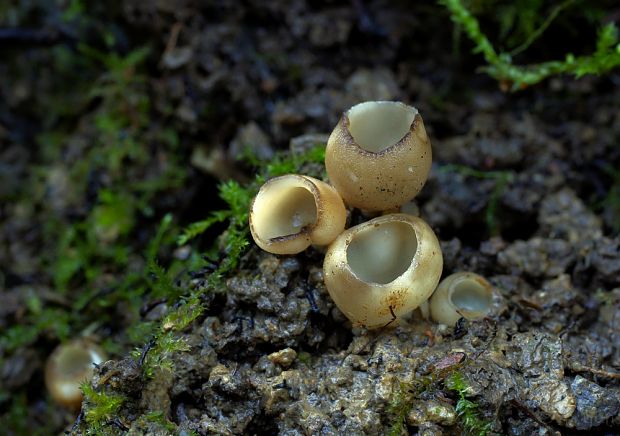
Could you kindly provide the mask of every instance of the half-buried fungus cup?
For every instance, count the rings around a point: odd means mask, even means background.
[[[430,314],[432,319],[439,323],[452,326],[462,317],[468,320],[476,320],[484,318],[491,311],[493,302],[493,294],[492,285],[480,275],[469,272],[458,272],[449,276],[442,280],[430,299]]]
[[[94,372],[94,366],[99,364],[106,360],[104,351],[97,344],[85,339],[78,339],[59,345],[48,358],[45,368],[45,384],[53,400],[66,407],[75,410],[79,410],[82,399],[81,383],[92,380]]]
[[[417,109],[399,102],[383,101],[371,101],[355,105],[342,115],[340,120],[328,139],[325,161],[327,172],[331,182],[348,205],[369,211],[381,211],[395,209],[416,196],[425,184],[431,168],[432,154],[431,145],[426,132],[422,118]]]
[[[338,307],[352,322],[355,326],[363,326],[370,329],[388,325],[407,314],[429,298],[439,281],[443,265],[443,260],[439,243],[433,231],[422,219],[406,214],[389,214],[371,220],[351,228],[340,235],[329,247],[323,265],[325,283],[330,295]]]
[[[250,208],[249,219],[251,233],[256,244],[264,250],[276,254],[297,254],[311,245],[326,245],[332,242],[344,229],[346,221],[346,209],[340,196],[336,190],[326,183],[308,176],[291,174],[270,179],[261,187]]]

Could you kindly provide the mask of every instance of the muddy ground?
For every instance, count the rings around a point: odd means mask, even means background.
[[[322,279],[322,251],[313,248],[297,256],[272,256],[251,245],[224,286],[205,295],[208,310],[180,334],[190,348],[171,356],[175,369],[145,377],[131,349],[148,350],[122,333],[127,326],[140,320],[157,321],[175,307],[176,299],[160,301],[147,293],[140,297],[149,309],[131,317],[123,299],[99,306],[91,316],[110,316],[97,325],[81,318],[74,324],[107,341],[112,360],[99,367],[93,386],[127,398],[120,409],[100,430],[107,433],[158,434],[460,434],[468,430],[504,434],[617,434],[620,430],[620,198],[620,77],[617,72],[601,78],[556,78],[516,94],[504,94],[493,80],[474,71],[481,59],[469,55],[466,43],[456,57],[450,30],[429,38],[429,30],[453,26],[441,8],[387,2],[311,3],[300,1],[281,3],[244,2],[237,5],[197,4],[189,0],[179,3],[127,1],[86,20],[60,27],[44,5],[14,6],[4,19],[19,24],[41,24],[50,40],[27,39],[3,49],[0,115],[1,191],[0,265],[2,293],[0,325],[6,331],[26,318],[33,293],[48,306],[71,307],[67,301],[87,287],[83,278],[72,278],[70,293],[59,297],[43,255],[56,251],[54,240],[39,228],[51,215],[71,224],[90,215],[98,190],[108,187],[108,173],[89,173],[89,189],[76,194],[62,174],[85,155],[89,142],[99,134],[90,127],[105,98],[86,101],[78,113],[63,112],[50,117],[45,93],[52,94],[67,71],[55,71],[53,46],[98,43],[97,29],[111,29],[119,53],[147,43],[151,48],[137,93],[150,99],[147,128],[139,131],[138,141],[156,157],[130,164],[126,184],[163,173],[171,152],[160,151],[157,133],[168,127],[177,132],[179,148],[174,152],[187,175],[182,184],[164,188],[152,197],[153,216],[140,215],[128,239],[142,249],[162,216],[169,211],[181,227],[222,206],[215,184],[228,178],[249,181],[252,172],[236,159],[247,147],[268,160],[276,151],[315,143],[331,131],[343,110],[364,100],[400,100],[419,107],[433,145],[434,161],[431,177],[416,202],[420,214],[435,230],[442,244],[445,277],[455,271],[473,271],[489,279],[497,295],[489,318],[448,328],[419,319],[377,331],[354,329],[329,298]],[[1,409],[13,434],[36,430],[86,432],[84,417],[92,405],[84,404],[81,418],[50,403],[41,383],[44,358],[65,335],[45,330],[18,348],[1,347]],[[62,124],[69,132],[57,158],[45,160],[38,135]],[[159,251],[163,260],[203,253],[217,234],[217,228],[198,244]],[[183,272],[176,277],[180,290],[205,287],[204,270]],[[43,174],[35,200],[15,194],[35,170]],[[457,408],[461,395],[475,405],[473,428]],[[107,289],[118,270],[107,268],[91,285]],[[23,407],[17,420],[10,412],[19,398]],[[451,382],[456,373],[464,385],[460,393]],[[142,268],[144,262],[133,258],[126,268]]]

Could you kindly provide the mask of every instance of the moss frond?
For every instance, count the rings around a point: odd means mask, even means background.
[[[474,44],[474,53],[481,53],[488,65],[482,68],[482,70],[514,91],[536,84],[549,77],[561,74],[571,74],[577,78],[587,75],[599,75],[607,72],[620,65],[620,45],[618,33],[618,29],[614,23],[607,24],[599,30],[596,42],[596,49],[592,54],[585,56],[578,56],[568,53],[563,60],[558,60],[526,65],[514,65],[511,53],[497,51],[486,35],[482,33],[478,21],[464,5],[461,0],[439,0],[440,4],[447,8],[453,21],[462,28]],[[527,40],[523,47],[519,48],[519,52],[524,50],[532,42]],[[538,38],[541,34],[534,34],[533,39]]]
[[[479,405],[466,398],[470,388],[462,373],[455,371],[448,376],[445,381],[445,387],[459,395],[455,409],[460,420],[463,428],[466,434],[481,436],[487,435],[492,430],[492,423],[481,418],[479,410]]]
[[[118,415],[119,410],[125,401],[124,397],[120,395],[114,395],[103,392],[99,392],[92,387],[90,383],[86,382],[81,385],[81,387],[86,404],[84,418],[89,427],[89,430],[97,433],[98,430],[105,426]]]
[[[450,164],[441,167],[440,172],[455,172],[461,174],[466,177],[471,177],[479,179],[495,180],[495,185],[490,195],[485,212],[485,221],[490,235],[495,236],[499,235],[500,231],[497,215],[498,204],[501,197],[507,186],[514,178],[513,172],[509,171],[482,171],[462,165]]]
[[[226,202],[228,209],[213,212],[210,216],[205,219],[188,225],[182,232],[177,241],[178,245],[184,245],[205,232],[215,224],[228,221],[228,228],[223,234],[224,257],[217,274],[224,274],[236,268],[240,257],[249,243],[248,213],[251,202],[261,186],[267,179],[299,171],[302,166],[309,163],[323,163],[325,154],[325,144],[318,144],[303,153],[277,154],[270,162],[261,162],[253,156],[244,158],[251,164],[259,166],[255,179],[245,187],[233,180],[222,182],[219,187],[219,196]]]

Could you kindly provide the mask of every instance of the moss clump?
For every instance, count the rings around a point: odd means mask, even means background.
[[[81,387],[84,394],[85,405],[83,418],[88,426],[88,434],[98,434],[116,418],[121,407],[125,401],[125,398],[119,395],[115,395],[104,392],[99,392],[88,383],[83,383]]]
[[[249,164],[258,168],[259,172],[253,181],[245,187],[235,181],[226,181],[219,185],[220,197],[228,204],[228,209],[212,212],[208,218],[191,224],[184,229],[178,239],[178,244],[183,245],[202,234],[217,223],[228,222],[228,227],[222,235],[223,259],[217,270],[216,275],[224,274],[234,269],[238,264],[239,258],[249,244],[248,215],[251,201],[258,191],[260,187],[267,179],[299,171],[302,166],[309,163],[323,163],[325,155],[325,144],[319,144],[303,153],[278,154],[270,162],[264,162],[251,155],[246,155],[245,159]],[[320,178],[321,174],[309,174]],[[217,256],[212,256],[214,261],[218,261]]]
[[[463,165],[450,164],[440,167],[440,172],[455,172],[461,174],[466,177],[471,177],[479,179],[495,180],[495,185],[489,197],[485,213],[485,222],[490,236],[497,236],[500,232],[500,228],[497,217],[498,202],[509,183],[513,180],[514,176],[513,172],[509,171],[481,171]]]
[[[464,434],[483,436],[489,433],[493,424],[480,418],[478,405],[467,398],[470,388],[459,369],[463,364],[457,364],[450,367],[434,371],[427,375],[407,382],[400,380],[396,393],[389,406],[388,411],[393,420],[388,433],[391,436],[400,436],[405,428],[406,418],[416,401],[424,401],[423,394],[444,389],[454,392],[458,395],[456,410]]]
[[[614,23],[610,23],[600,28],[597,38],[595,51],[590,55],[584,56],[575,56],[569,52],[563,60],[549,61],[540,63],[520,66],[513,63],[513,56],[523,51],[533,43],[544,31],[550,25],[550,20],[543,22],[539,28],[530,30],[526,40],[511,52],[497,51],[486,35],[482,33],[478,21],[465,6],[461,0],[440,0],[440,4],[446,7],[450,13],[453,21],[462,28],[475,45],[474,52],[482,54],[488,65],[481,69],[499,82],[506,88],[514,91],[540,82],[549,77],[561,74],[570,74],[578,78],[587,75],[599,75],[607,72],[620,65],[620,45],[618,29]],[[557,16],[568,4],[559,9],[557,8],[550,15],[551,20]]]
[[[222,279],[238,266],[241,256],[249,244],[248,212],[251,201],[262,183],[269,178],[297,171],[304,165],[310,163],[323,163],[325,144],[319,144],[302,154],[279,154],[271,162],[263,162],[253,159],[250,164],[259,166],[259,173],[252,182],[245,187],[235,181],[225,181],[220,186],[220,197],[229,205],[227,209],[214,212],[206,219],[189,225],[182,232],[177,240],[178,245],[183,245],[198,237],[215,224],[228,221],[228,228],[222,233],[219,246],[223,248],[218,252],[206,254],[217,267],[206,278],[200,289],[193,290],[179,301],[176,309],[167,315],[153,334],[152,345],[145,354],[144,349],[137,349],[131,354],[137,359],[141,359],[145,376],[152,377],[157,368],[172,369],[172,357],[174,353],[188,351],[188,346],[183,339],[178,337],[178,332],[182,331],[204,312],[204,292],[220,289],[223,285]],[[168,289],[175,286],[167,277],[165,270],[155,264],[153,269],[154,287]]]
[[[481,436],[485,436],[491,431],[492,423],[480,418],[479,405],[466,398],[470,388],[461,372],[455,371],[448,376],[445,380],[445,386],[451,391],[456,393],[458,397],[456,407],[456,411],[460,419],[462,427],[466,434]]]
[[[410,382],[399,382],[396,394],[390,403],[388,410],[388,414],[393,418],[388,434],[390,436],[400,436],[404,430],[406,417],[413,406],[414,401],[424,392],[429,389],[432,385],[436,383],[438,377],[435,373],[431,373],[430,375],[418,378]]]

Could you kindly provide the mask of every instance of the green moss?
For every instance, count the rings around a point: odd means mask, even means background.
[[[304,165],[310,163],[323,163],[325,144],[319,144],[303,154],[279,155],[271,162],[254,161],[256,165],[263,165],[252,183],[245,187],[234,181],[223,182],[219,187],[220,197],[228,204],[228,209],[213,212],[207,219],[191,224],[184,229],[176,241],[180,245],[188,244],[216,223],[228,221],[228,226],[221,236],[219,245],[224,248],[210,257],[218,266],[207,278],[200,288],[192,291],[178,302],[178,307],[167,315],[153,334],[152,346],[144,358],[143,369],[145,376],[152,377],[156,368],[172,369],[172,357],[175,353],[188,351],[188,347],[183,338],[178,337],[178,333],[186,328],[205,311],[201,296],[206,292],[222,289],[224,278],[238,266],[241,256],[249,244],[248,214],[251,201],[262,183],[269,178],[297,171]],[[171,290],[175,286],[168,280],[165,271],[160,267],[156,267],[153,286]],[[143,358],[143,350],[139,347],[131,354],[137,359]]]
[[[225,255],[216,274],[220,276],[236,268],[241,255],[249,244],[249,238],[248,217],[250,204],[260,187],[267,179],[287,174],[298,172],[303,165],[310,163],[323,163],[325,154],[325,144],[319,144],[302,154],[289,153],[276,155],[270,162],[262,162],[252,155],[246,155],[244,159],[252,165],[257,166],[259,170],[258,174],[252,182],[244,187],[234,180],[223,182],[219,187],[219,196],[228,204],[228,209],[212,212],[210,216],[205,219],[191,224],[184,229],[178,239],[178,245],[184,245],[204,233],[216,223],[228,222],[228,227],[222,235],[223,254]]]
[[[189,347],[183,338],[178,337],[178,333],[187,327],[197,318],[201,315],[204,309],[198,292],[194,292],[179,305],[177,309],[168,314],[157,329],[152,342],[152,347],[146,351],[142,348],[135,349],[132,353],[133,357],[137,359],[143,359],[142,367],[144,375],[149,378],[153,376],[157,370],[173,370],[173,365],[172,356],[177,353],[189,351]]]
[[[458,397],[457,403],[455,408],[463,429],[467,435],[486,436],[492,429],[492,423],[485,420],[480,417],[479,406],[467,398],[470,388],[462,373],[455,371],[450,374],[445,380],[445,386],[451,391],[455,392]]]
[[[0,416],[0,426],[4,429],[10,429],[17,434],[28,434],[29,431],[28,426],[28,405],[25,393],[23,393],[16,395],[12,398],[12,402],[6,413]],[[10,395],[7,392],[6,395]]]
[[[312,361],[312,355],[309,353],[305,351],[299,351],[297,355],[297,360],[301,363],[306,365],[310,365]]]
[[[20,321],[0,333],[0,345],[5,357],[44,338],[48,346],[86,331],[95,331],[100,325],[112,325],[127,331],[115,333],[114,340],[105,339],[102,345],[112,355],[124,354],[132,346],[146,342],[158,328],[157,324],[142,321],[139,311],[148,297],[165,297],[175,302],[183,292],[174,285],[173,279],[183,268],[196,266],[194,255],[184,264],[175,260],[166,265],[158,259],[160,247],[173,245],[177,232],[170,214],[159,220],[154,204],[159,196],[182,186],[187,175],[177,133],[172,129],[160,126],[152,119],[146,77],[143,73],[150,49],[143,47],[122,56],[114,50],[99,51],[81,45],[78,54],[57,47],[51,48],[52,69],[58,76],[45,72],[59,86],[48,93],[42,93],[34,110],[40,111],[44,131],[36,137],[38,159],[17,191],[11,193],[11,201],[28,212],[27,219],[35,237],[40,237],[40,254],[34,260],[42,263],[31,268],[39,274],[36,281],[47,286],[23,290],[27,310],[20,314]],[[23,397],[25,404],[21,407],[19,392],[12,392],[1,407],[16,421],[21,415],[18,410],[28,410],[28,396]],[[124,324],[118,326],[115,308],[121,306],[125,312]],[[24,429],[30,425],[24,417]]]
[[[434,372],[426,376],[414,378],[412,381],[400,381],[397,390],[388,407],[388,413],[392,418],[392,422],[388,432],[389,436],[398,436],[402,434],[405,429],[405,424],[406,416],[412,408],[415,401],[425,392],[432,389],[437,389],[439,381],[444,374],[441,372]]]
[[[599,75],[607,72],[620,65],[620,45],[617,26],[612,22],[607,24],[600,28],[596,42],[596,50],[589,56],[578,56],[568,53],[563,60],[549,61],[536,64],[524,65],[514,65],[513,56],[525,50],[536,39],[541,35],[548,26],[550,21],[543,22],[538,29],[530,29],[527,39],[511,53],[496,50],[486,35],[482,33],[479,22],[465,6],[461,0],[440,0],[439,3],[447,8],[451,15],[452,20],[463,30],[475,45],[474,52],[482,54],[488,65],[482,68],[484,72],[510,87],[513,91],[538,83],[551,76],[562,74],[571,74],[577,78],[587,75]],[[565,5],[549,15],[551,20],[563,9],[569,5]]]
[[[495,236],[499,235],[501,229],[497,218],[498,210],[498,203],[508,184],[513,180],[514,176],[513,171],[481,171],[463,165],[450,164],[440,167],[440,172],[455,172],[463,175],[466,177],[471,177],[479,179],[495,180],[495,185],[489,197],[485,213],[485,221],[490,235]]]
[[[423,394],[445,389],[456,393],[457,397],[456,411],[464,434],[483,436],[491,431],[492,423],[484,420],[480,416],[478,405],[467,398],[470,394],[471,389],[460,370],[463,364],[456,364],[449,367],[434,371],[425,376],[416,377],[409,381],[400,381],[388,408],[388,412],[392,419],[388,434],[392,436],[400,436],[406,428],[406,418],[416,401],[420,401]]]
[[[103,391],[100,392],[96,390],[88,383],[83,383],[81,386],[84,396],[85,406],[84,419],[89,428],[88,433],[98,434],[102,428],[108,425],[112,419],[116,418],[120,409],[125,401],[125,398],[116,394],[109,394]]]
[[[161,428],[169,434],[176,434],[178,430],[177,426],[173,423],[167,420],[163,412],[161,411],[154,411],[144,415],[143,419],[150,422],[158,424]]]

